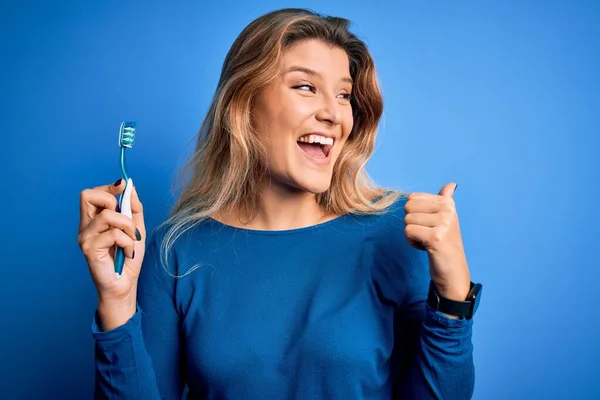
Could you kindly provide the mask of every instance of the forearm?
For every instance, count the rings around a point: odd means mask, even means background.
[[[472,320],[458,319],[450,319],[426,306],[427,310],[420,331],[416,354],[412,362],[406,379],[402,382],[401,399],[418,399],[422,400],[433,399],[471,399],[474,387],[474,376],[473,349],[471,340],[472,332]]]
[[[138,308],[134,316],[113,330],[100,330],[96,320],[94,324],[95,352],[95,382],[94,399],[161,399],[156,378],[150,357],[145,347],[141,324],[141,312]]]

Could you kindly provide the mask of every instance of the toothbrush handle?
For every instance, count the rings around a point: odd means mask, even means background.
[[[118,247],[117,246],[115,257],[115,268],[116,278],[120,278],[123,269],[125,258],[124,252],[122,248]]]
[[[119,203],[121,215],[122,214],[127,216],[132,219],[131,204],[131,194],[133,186],[132,179],[128,178],[126,182],[126,186],[123,192],[120,197]],[[116,277],[119,279],[122,273],[125,260],[125,257],[123,249],[119,247],[117,247],[114,261]]]

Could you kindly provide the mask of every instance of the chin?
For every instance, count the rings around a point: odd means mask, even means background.
[[[325,192],[330,189],[332,179],[331,174],[317,174],[321,176],[315,176],[311,177],[310,175],[299,178],[294,180],[294,186],[301,191],[317,195]]]
[[[330,185],[312,185],[310,186],[306,186],[302,188],[302,190],[308,193],[314,194],[317,195],[324,193],[330,188]]]

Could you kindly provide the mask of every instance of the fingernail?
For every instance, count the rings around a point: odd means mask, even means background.
[[[455,193],[458,187],[458,184],[456,184],[455,187],[454,191]]]
[[[113,185],[115,186],[119,186],[121,184],[122,180],[122,178],[119,178],[119,179],[115,181]]]
[[[141,241],[141,235],[140,231],[136,228],[135,235],[136,235],[136,239],[139,241]]]
[[[132,254],[132,259],[136,258],[135,257],[135,249]]]

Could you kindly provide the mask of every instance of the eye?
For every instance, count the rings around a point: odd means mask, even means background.
[[[316,93],[316,89],[314,86],[307,84],[301,84],[303,85],[298,85],[291,87],[294,89],[301,89],[305,91],[307,91],[307,90],[313,93]]]
[[[352,95],[351,93],[343,93],[338,96],[342,96],[341,98],[349,101],[350,99],[351,101]]]

